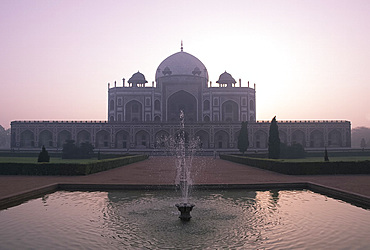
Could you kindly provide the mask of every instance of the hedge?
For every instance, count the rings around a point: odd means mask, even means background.
[[[118,158],[102,160],[90,163],[83,164],[75,163],[0,163],[0,175],[71,175],[86,175],[103,171],[119,167],[147,159],[149,155],[132,155]]]
[[[342,161],[334,162],[285,162],[278,160],[245,157],[241,156],[233,155],[220,155],[221,159],[227,160],[238,163],[276,172],[284,174],[293,175],[323,175],[346,174],[370,174],[370,160],[362,161],[352,161],[346,162]]]
[[[40,151],[26,152],[11,151],[7,150],[8,151],[0,151],[0,157],[33,157],[37,158]],[[126,156],[132,156],[133,154],[124,153],[126,154],[120,154],[110,153],[100,152],[100,158],[103,159],[108,159],[121,157]],[[59,152],[51,151],[49,150],[48,152],[51,158],[52,157],[57,157],[61,158],[62,157],[62,153],[60,150]],[[97,158],[98,154],[97,150],[96,152],[95,150],[93,157]]]

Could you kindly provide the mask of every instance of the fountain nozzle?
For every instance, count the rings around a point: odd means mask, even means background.
[[[176,204],[176,206],[180,212],[181,213],[179,217],[182,221],[190,221],[191,217],[190,213],[195,205],[194,204],[186,203],[178,203],[180,204]]]

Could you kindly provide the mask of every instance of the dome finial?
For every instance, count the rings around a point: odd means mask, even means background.
[[[183,50],[183,41],[181,39],[181,53]]]

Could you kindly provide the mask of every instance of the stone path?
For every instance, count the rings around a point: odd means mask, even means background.
[[[219,159],[214,159],[211,157],[199,157],[194,160],[193,164],[194,182],[197,184],[243,184],[266,183],[283,183],[309,181],[319,184],[370,197],[370,175],[348,175],[314,176],[293,176],[285,175],[240,164],[234,163]],[[86,176],[75,176],[71,177],[65,176],[0,176],[0,199],[9,196],[55,183],[80,183],[103,184],[145,184],[149,185],[168,184],[174,184],[176,172],[175,165],[173,157],[150,157],[148,160],[106,171]]]

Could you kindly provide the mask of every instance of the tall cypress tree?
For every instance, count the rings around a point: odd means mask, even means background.
[[[279,159],[280,157],[280,141],[278,127],[276,119],[276,115],[272,120],[270,126],[269,133],[268,152],[268,157],[271,159]]]
[[[241,123],[242,126],[238,136],[238,145],[237,145],[240,152],[244,154],[249,146],[248,131],[247,127],[247,123],[246,121]]]

